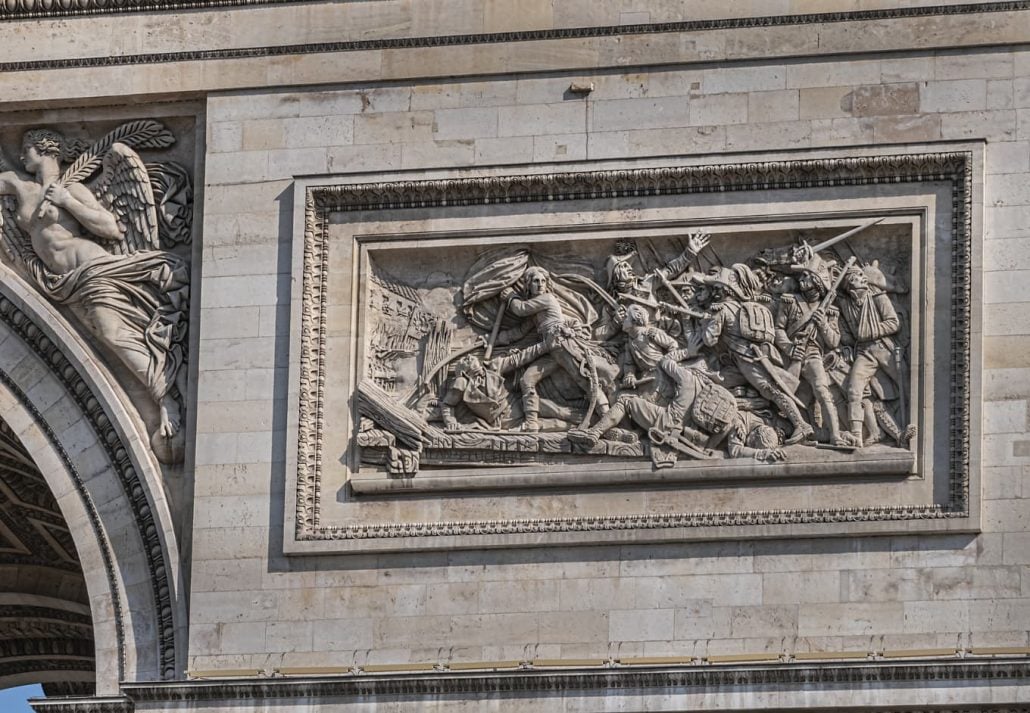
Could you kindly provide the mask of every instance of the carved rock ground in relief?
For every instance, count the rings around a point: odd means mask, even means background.
[[[910,386],[907,285],[910,255],[884,237],[862,242],[880,221],[870,220],[813,243],[801,238],[785,245],[703,233],[576,244],[563,254],[560,240],[483,248],[476,260],[466,251],[437,251],[436,258],[370,250],[365,308],[366,360],[357,394],[359,458],[396,476],[414,476],[420,468],[588,462],[613,459],[649,459],[657,470],[674,466],[681,460],[746,459],[763,463],[818,459],[826,451],[847,459],[864,450],[907,455],[914,432],[906,399]]]
[[[0,219],[3,249],[8,259],[49,301],[68,308],[87,332],[144,387],[159,413],[150,437],[156,456],[165,463],[181,462],[184,449],[183,419],[186,393],[187,331],[189,315],[189,262],[176,248],[190,242],[192,227],[192,185],[187,169],[174,161],[145,162],[138,151],[161,151],[175,144],[175,136],[159,121],[143,120],[123,124],[97,140],[69,140],[57,131],[44,128],[25,131],[19,150],[21,170],[0,153]]]

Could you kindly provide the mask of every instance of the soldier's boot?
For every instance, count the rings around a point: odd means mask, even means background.
[[[790,437],[784,441],[784,445],[792,445],[814,438],[814,429],[803,418],[796,404],[784,392],[776,391],[773,395],[773,400],[776,405],[792,424],[794,429]]]
[[[860,449],[863,445],[863,438],[864,420],[851,421],[851,435],[856,447]]]
[[[625,415],[625,408],[621,401],[617,401],[615,405],[610,408],[594,426],[588,429],[573,429],[568,432],[567,438],[571,442],[591,447],[597,444],[603,435],[619,424]]]
[[[829,441],[832,445],[839,446],[852,446],[850,433],[841,433],[837,411],[832,395],[827,387],[823,387],[816,392],[818,404],[822,407],[819,409],[815,409],[816,413],[822,413],[829,430]]]
[[[540,430],[539,418],[540,402],[539,396],[535,390],[528,390],[523,392],[522,397],[522,402],[524,417],[523,423],[521,427],[521,431],[534,433]]]

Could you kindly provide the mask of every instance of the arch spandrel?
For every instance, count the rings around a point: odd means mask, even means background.
[[[180,588],[180,563],[170,508],[160,466],[150,449],[144,425],[124,392],[100,364],[92,348],[56,310],[9,268],[0,264],[0,409],[18,440],[42,474],[65,520],[84,572],[95,642],[97,694],[116,692],[120,680],[161,680],[180,676],[182,652],[175,646],[186,621]]]

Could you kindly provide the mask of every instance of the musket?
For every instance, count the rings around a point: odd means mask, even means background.
[[[833,299],[834,299],[848,269],[854,265],[857,259],[853,255],[844,265],[831,287],[823,297],[816,309],[815,309],[795,325],[789,330],[787,330],[787,335],[790,339],[810,323],[816,312],[825,311]]]
[[[492,355],[496,340],[498,336],[507,305],[506,301],[502,300],[499,307],[486,348],[484,357],[484,361],[489,361]]]
[[[660,308],[677,314],[684,315],[700,319],[703,319],[707,317],[704,313],[694,310],[688,307],[682,307],[665,302],[658,302],[657,305]]]

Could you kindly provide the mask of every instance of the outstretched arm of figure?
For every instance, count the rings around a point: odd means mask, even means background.
[[[99,238],[112,241],[122,241],[124,237],[114,215],[102,206],[87,187],[80,183],[72,183],[66,187],[57,182],[48,186],[44,198],[54,205],[65,209],[92,234]]]
[[[697,256],[709,244],[709,236],[707,233],[700,232],[689,235],[688,244],[684,249],[679,256],[670,261],[664,269],[664,271],[668,279],[677,279],[689,266],[690,262],[694,260]]]

